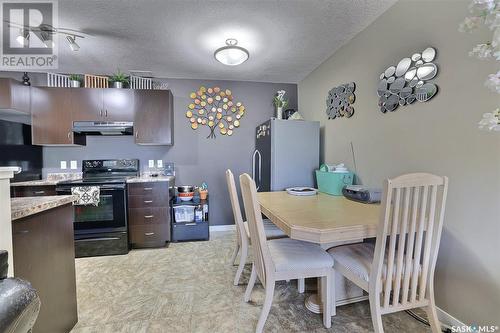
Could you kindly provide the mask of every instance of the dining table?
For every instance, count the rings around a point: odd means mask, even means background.
[[[326,250],[332,247],[359,242],[376,237],[380,213],[380,204],[372,204],[357,202],[341,196],[335,196],[319,192],[314,195],[302,196],[292,195],[283,190],[275,192],[258,192],[257,196],[262,213],[289,237],[294,239],[318,244]],[[366,293],[346,279],[341,274],[336,273],[335,286],[337,306],[356,302],[367,299]],[[306,308],[315,313],[322,313],[321,298],[319,294],[321,288],[317,288],[317,292],[306,298],[305,303]]]

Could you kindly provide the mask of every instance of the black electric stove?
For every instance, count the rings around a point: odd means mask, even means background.
[[[81,257],[124,254],[128,253],[127,208],[126,178],[139,175],[139,159],[126,159],[124,160],[84,160],[82,166],[83,178],[79,180],[72,180],[59,182],[56,189],[59,194],[71,194],[71,188],[85,186],[98,186],[100,190],[100,201],[97,206],[89,205],[74,205],[75,257]]]

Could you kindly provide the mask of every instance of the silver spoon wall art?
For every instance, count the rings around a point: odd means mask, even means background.
[[[409,57],[404,58],[399,61],[396,66],[392,65],[387,68],[380,76],[380,80],[377,87],[377,94],[379,97],[379,107],[381,112],[394,111],[400,106],[410,105],[416,101],[425,102],[434,97],[439,88],[433,83],[429,81],[435,78],[438,72],[438,68],[434,61],[436,57],[436,49],[429,47],[420,53],[415,53]]]

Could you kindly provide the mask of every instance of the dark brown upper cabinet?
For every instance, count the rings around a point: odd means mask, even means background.
[[[73,121],[100,121],[104,119],[103,100],[103,94],[102,89],[80,88],[58,88],[63,90],[69,95],[71,95],[71,108]]]
[[[173,96],[170,90],[134,90],[135,99],[134,106],[135,117],[134,124],[135,143],[141,145],[173,145]]]
[[[0,78],[0,113],[7,114],[30,114],[30,87],[22,85],[20,82],[12,79],[4,78]]]
[[[88,88],[75,88],[70,90],[72,97],[72,109],[74,121],[134,121],[134,94],[133,90],[127,89],[118,89],[108,88],[104,89]]]
[[[72,94],[69,93],[69,89],[44,87],[31,87],[31,106],[32,128],[32,143],[35,145],[80,145],[85,144],[85,136],[75,136],[72,130],[73,121],[72,118]]]
[[[109,121],[134,121],[134,90],[128,89],[108,88],[103,90],[103,106],[105,118]]]

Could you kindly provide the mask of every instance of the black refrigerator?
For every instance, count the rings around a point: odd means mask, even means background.
[[[15,175],[11,182],[17,182],[34,180],[38,180],[42,178],[43,159],[43,151],[41,146],[35,146],[31,144],[31,126],[21,123],[0,120],[0,166],[17,166],[22,168],[21,173]]]

